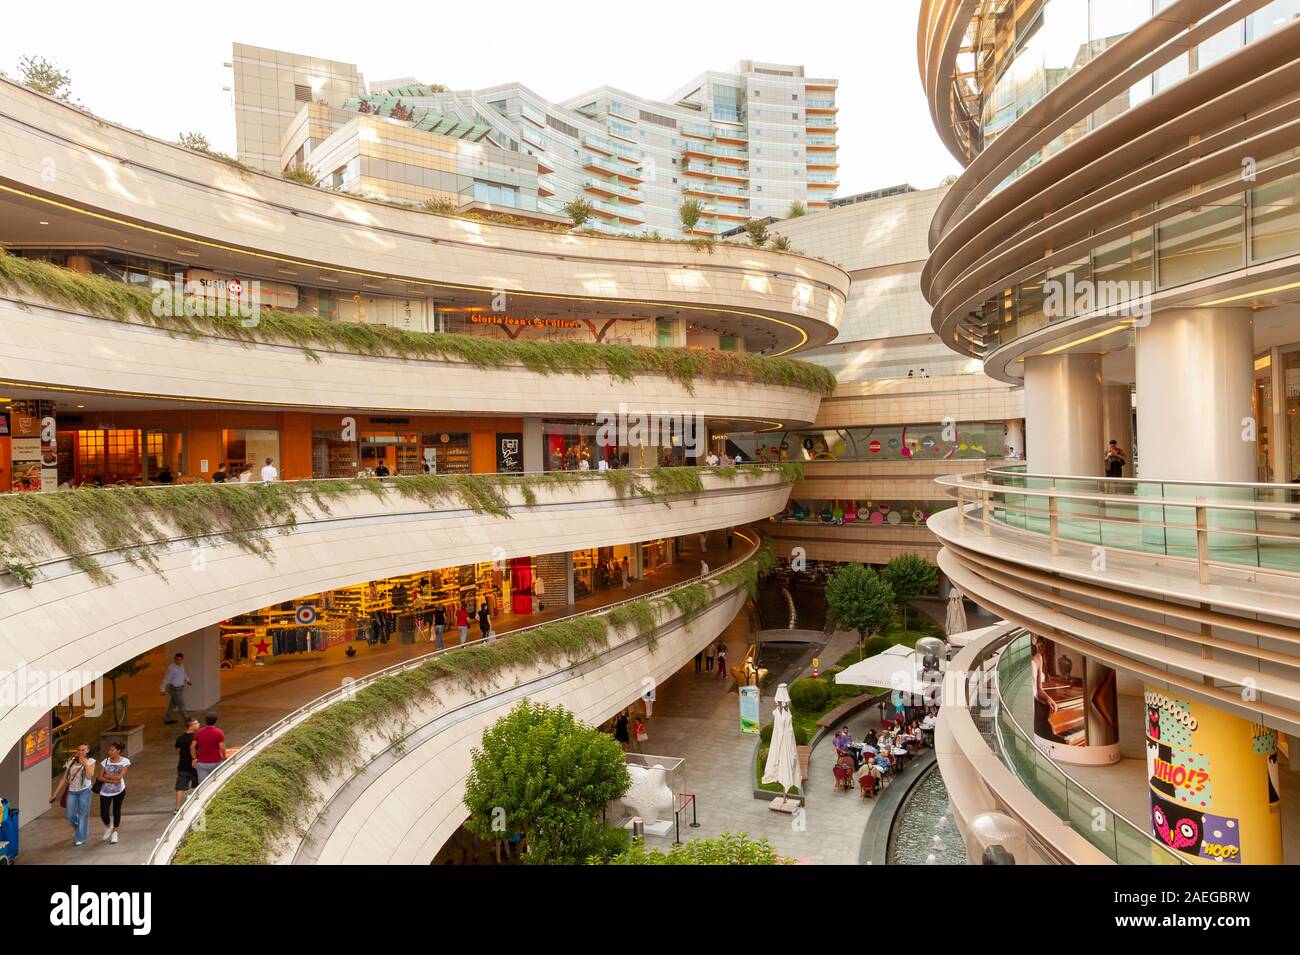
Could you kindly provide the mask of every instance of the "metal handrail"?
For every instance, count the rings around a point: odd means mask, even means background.
[[[382,678],[420,666],[432,659],[480,642],[480,640],[428,652],[373,672],[322,695],[279,719],[244,744],[231,756],[221,762],[195,789],[192,795],[159,836],[145,864],[158,864],[157,855],[163,845],[178,827],[188,830],[192,824],[192,817],[220,787],[221,782],[232,776],[280,732],[329,707]],[[761,545],[763,535],[756,531],[753,538],[738,529],[735,535],[752,543],[749,551],[705,575],[698,575],[659,589],[594,609],[573,614],[499,634],[498,639],[513,637],[556,623],[581,617],[598,616],[639,601],[659,597],[677,589],[714,578],[742,564],[756,555]]]
[[[1183,479],[1155,480],[1139,478],[1109,477],[1101,477],[1094,475],[1071,475],[1047,474],[1018,469],[1027,467],[1026,463],[1019,465],[1003,465],[986,468],[985,473],[1009,476],[1058,480],[1069,480],[1101,482],[1117,484],[1177,484],[1204,487],[1224,487],[1270,489],[1274,490],[1292,488],[1300,491],[1295,485],[1264,482],[1212,482]]]
[[[1191,864],[1170,849],[1157,841],[1141,827],[1061,769],[1046,753],[1043,754],[1066,781],[1109,812],[1116,819],[1120,820],[1164,852],[1179,865]],[[1003,683],[1001,677],[1003,656],[1017,640],[1027,637],[1029,631],[1021,630],[1009,635],[1009,639],[997,649],[995,666],[998,673],[997,692],[1000,710],[1004,713],[1019,735],[1037,749],[1033,736],[1027,733],[1007,704],[1002,691]],[[1028,784],[1020,775],[1013,764],[999,752],[999,759],[1029,788]],[[995,728],[1000,744],[1002,739],[1000,729],[995,720]]]
[[[1288,514],[1300,514],[1300,504],[1283,504],[1268,502],[1223,501],[1204,498],[1171,498],[1084,492],[1057,489],[1010,486],[973,479],[981,473],[977,472],[973,475],[942,475],[935,478],[936,484],[970,490],[1103,503],[1121,503],[1140,506],[1163,506],[1187,508],[1200,506],[1214,510],[1235,510],[1251,512],[1274,512]],[[1191,486],[1254,488],[1252,487],[1289,488],[1289,485],[1240,485],[1186,482]],[[1103,478],[1070,478],[1060,477],[1056,480],[1091,480],[1104,484],[1112,480]],[[1176,483],[1172,482],[1140,482],[1148,484]],[[1043,479],[1053,479],[1051,475]]]

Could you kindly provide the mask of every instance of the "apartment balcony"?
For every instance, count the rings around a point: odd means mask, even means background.
[[[750,218],[748,209],[744,207],[712,203],[706,203],[701,206],[704,215],[732,221],[745,221]]]
[[[643,171],[640,165],[630,165],[625,162],[607,158],[592,154],[584,155],[583,168],[592,171],[614,175],[627,182],[640,183],[644,181]]]
[[[683,153],[687,156],[700,156],[719,159],[729,162],[736,162],[743,163],[748,161],[748,150],[708,143],[688,143],[683,146]]]
[[[825,116],[807,115],[805,123],[806,130],[810,132],[834,132],[838,130],[837,120],[832,116]]]
[[[805,109],[808,113],[827,114],[833,114],[837,112],[838,108],[833,100],[829,99],[810,99],[805,101]]]
[[[640,204],[644,201],[641,194],[612,180],[595,179],[589,178],[584,181],[584,188],[589,192],[610,197],[617,197],[623,201]]]
[[[700,182],[692,180],[688,180],[681,186],[683,194],[707,196],[729,196],[747,200],[748,192],[747,188],[712,182]]]
[[[589,136],[582,136],[579,141],[583,146],[608,156],[615,156],[615,150],[612,144],[608,141]]]
[[[688,162],[682,168],[687,175],[707,177],[713,179],[724,179],[736,182],[747,183],[749,177],[746,169],[730,165],[718,165],[703,163]]]
[[[831,157],[827,156],[823,157],[815,156],[810,156],[806,164],[808,169],[829,170],[839,169],[839,164]]]
[[[625,205],[596,199],[591,201],[593,212],[604,219],[611,219],[634,224],[645,224],[645,214]]]

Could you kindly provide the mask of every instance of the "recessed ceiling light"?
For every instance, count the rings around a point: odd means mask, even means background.
[[[45,220],[42,220],[38,223],[42,226],[48,226],[49,222]]]

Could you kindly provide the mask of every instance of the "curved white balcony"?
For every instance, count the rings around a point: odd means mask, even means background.
[[[131,563],[122,549],[85,555],[102,538],[73,528],[82,557],[64,551],[39,527],[23,522],[21,510],[4,515],[15,523],[6,546],[39,554],[29,562],[30,587],[11,575],[0,576],[0,746],[15,742],[49,709],[53,686],[88,684],[113,667],[173,639],[247,611],[326,590],[429,569],[682,535],[759,521],[784,507],[790,490],[780,469],[738,471],[700,470],[698,493],[679,483],[654,489],[654,471],[581,472],[577,480],[534,480],[521,475],[462,478],[469,495],[374,494],[364,482],[300,482],[300,498],[294,504],[295,521],[264,528],[258,546],[241,545],[207,525],[199,532],[174,525],[163,509],[145,507],[153,524],[121,516],[110,521],[136,520],[148,557]],[[153,493],[189,492],[193,487],[62,492],[39,496],[45,501],[0,500],[8,508],[59,506],[61,494],[130,494],[138,501]],[[472,506],[474,489],[497,487],[498,507]],[[200,488],[206,493],[256,494],[260,485]],[[328,512],[314,498],[333,484],[356,488],[328,499]],[[195,508],[187,503],[177,511],[193,527]]]
[[[323,780],[313,804],[305,807],[301,826],[275,847],[271,861],[299,864],[428,864],[468,816],[462,800],[473,747],[480,745],[483,732],[521,700],[562,704],[587,724],[600,724],[642,696],[649,680],[661,683],[727,628],[748,597],[746,588],[728,573],[754,557],[759,545],[757,535],[739,534],[749,546],[739,558],[710,574],[648,596],[658,624],[652,640],[631,628],[614,628],[608,647],[562,661],[536,660],[511,667],[487,690],[443,679],[436,694],[413,701],[398,734],[361,734],[355,754],[356,773]],[[401,664],[315,700],[251,741],[207,779],[159,839],[149,862],[170,864],[215,796],[285,734],[373,683],[460,649],[452,648]],[[688,615],[672,604],[669,594],[701,582],[710,588],[709,604]],[[606,608],[584,616],[599,617],[613,609]],[[509,641],[527,632],[522,631],[500,638]]]
[[[189,262],[250,277],[403,297],[424,296],[477,301],[503,290],[526,311],[548,306],[614,309],[626,316],[651,317],[668,312],[747,336],[756,351],[779,353],[824,343],[836,335],[850,279],[840,268],[815,259],[725,243],[704,251],[684,243],[628,240],[515,227],[421,212],[324,190],[263,174],[120,127],[0,78],[0,150],[6,161],[0,172],[0,243],[7,246],[105,248],[175,262]]]

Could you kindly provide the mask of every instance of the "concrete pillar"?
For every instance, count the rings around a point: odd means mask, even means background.
[[[544,471],[545,453],[543,431],[543,420],[539,417],[524,417],[523,422],[523,468],[526,473],[538,473]]]
[[[1132,477],[1134,473],[1133,464],[1134,458],[1132,400],[1132,388],[1127,384],[1106,383],[1103,390],[1103,427],[1105,441],[1115,440],[1129,458],[1121,476]]]
[[[1028,357],[1025,362],[1026,435],[1029,471],[1033,473],[1063,476],[1098,477],[1102,475],[1105,440],[1102,409],[1101,356],[1094,354],[1060,354]]]
[[[641,543],[634,542],[629,545],[629,567],[631,579],[640,580],[644,578],[644,568],[643,551]]]
[[[1190,861],[1211,864],[1229,863],[1274,865],[1283,863],[1276,731],[1183,695],[1180,691],[1149,685],[1143,688],[1151,812],[1150,824],[1153,837]]]
[[[187,674],[192,684],[185,692],[186,709],[193,715],[198,715],[221,700],[220,638],[220,627],[212,625],[167,643],[164,648],[164,665],[170,665],[176,653],[182,653]],[[162,678],[161,672],[158,677],[159,684]]]
[[[42,760],[26,770],[22,769],[22,753],[23,743],[21,739],[9,751],[8,755],[0,762],[0,795],[9,801],[11,807],[19,810],[19,827],[24,827],[50,808],[48,801],[53,788],[51,763],[49,758]],[[97,810],[97,804],[92,807],[92,811]]]
[[[1274,346],[1270,351],[1270,389],[1272,396],[1271,419],[1268,424],[1270,439],[1269,465],[1273,483],[1290,483],[1291,473],[1289,436],[1293,427],[1300,427],[1300,423],[1293,424],[1287,412],[1287,395],[1281,347]]]
[[[1011,460],[1025,460],[1025,423],[1023,419],[1015,419],[1006,422],[1004,432],[1004,456]]]
[[[565,554],[565,582],[566,604],[572,606],[575,602],[575,568],[572,551]]]
[[[1214,482],[1255,482],[1257,443],[1242,439],[1252,413],[1254,344],[1252,312],[1244,309],[1177,308],[1155,313],[1149,325],[1137,329],[1136,361],[1138,441],[1143,461],[1139,476],[1145,480],[1184,480]]]

